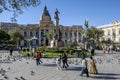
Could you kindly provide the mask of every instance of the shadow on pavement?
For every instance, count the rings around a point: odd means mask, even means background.
[[[106,79],[111,80],[109,79],[114,80],[116,79],[120,80],[120,78],[116,77],[108,76],[90,76],[90,78],[97,79],[103,79],[108,80]]]
[[[108,78],[108,80],[112,79],[113,80],[117,79],[120,80],[120,77],[116,77],[116,76],[120,76],[120,74],[110,73],[98,73],[98,74],[90,76],[91,78],[98,79],[103,79],[107,80]]]
[[[53,67],[57,67],[56,64],[42,64],[42,66]]]
[[[81,71],[82,69],[82,67],[70,67],[66,70],[69,71]]]
[[[112,73],[99,73],[96,75],[106,75],[111,76],[115,76],[119,75],[120,77],[120,74]]]

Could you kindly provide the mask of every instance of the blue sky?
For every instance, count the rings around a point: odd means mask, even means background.
[[[60,13],[59,16],[60,20],[60,24],[66,26],[79,25],[83,25],[84,27],[84,24],[86,16],[88,17],[90,27],[91,26],[96,26],[101,25],[108,24],[113,21],[115,20],[120,21],[120,0],[41,0],[41,4],[37,7],[35,8],[29,7],[31,8],[24,9],[24,13],[18,16],[17,21],[17,23],[22,24],[37,24],[39,22],[40,16],[45,5],[47,6],[47,10],[48,9],[51,16],[52,20],[54,20],[54,12],[56,8],[58,9]],[[12,13],[7,11],[4,11],[4,12],[0,14],[0,22],[11,22],[10,18],[12,17]]]

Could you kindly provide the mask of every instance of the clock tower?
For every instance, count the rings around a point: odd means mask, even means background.
[[[46,5],[43,10],[42,14],[40,18],[39,25],[42,26],[49,25],[53,25],[53,23],[51,19],[51,17],[48,11]]]

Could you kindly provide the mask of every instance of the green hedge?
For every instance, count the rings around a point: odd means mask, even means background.
[[[29,55],[28,54],[32,56],[32,50],[31,50],[28,48],[22,48],[21,54],[25,56]]]
[[[77,51],[79,54],[80,56],[82,54],[82,50],[78,50],[75,48],[71,49],[67,48],[50,48],[44,47],[40,47],[36,49],[36,50],[45,54],[45,56],[50,57],[58,57],[58,56],[63,54],[61,53],[67,53],[68,57],[74,57],[74,54],[73,53]],[[85,56],[89,56],[90,54],[90,52],[86,51],[84,52]]]
[[[58,56],[63,54],[61,53],[67,53],[68,57],[74,57],[74,54],[73,53],[77,51],[79,54],[80,56],[82,54],[82,50],[78,50],[74,48],[75,49],[63,48],[52,48],[42,47],[38,47],[37,49],[36,47],[36,52],[41,52],[47,57],[60,57]],[[32,51],[27,48],[23,48],[22,53],[24,55],[28,55],[28,54],[32,55]],[[85,56],[89,56],[90,54],[90,52],[86,51],[84,52]]]

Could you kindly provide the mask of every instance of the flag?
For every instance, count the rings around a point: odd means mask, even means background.
[[[88,24],[88,18],[86,16],[85,21],[85,25],[86,29],[87,29],[89,25]]]

